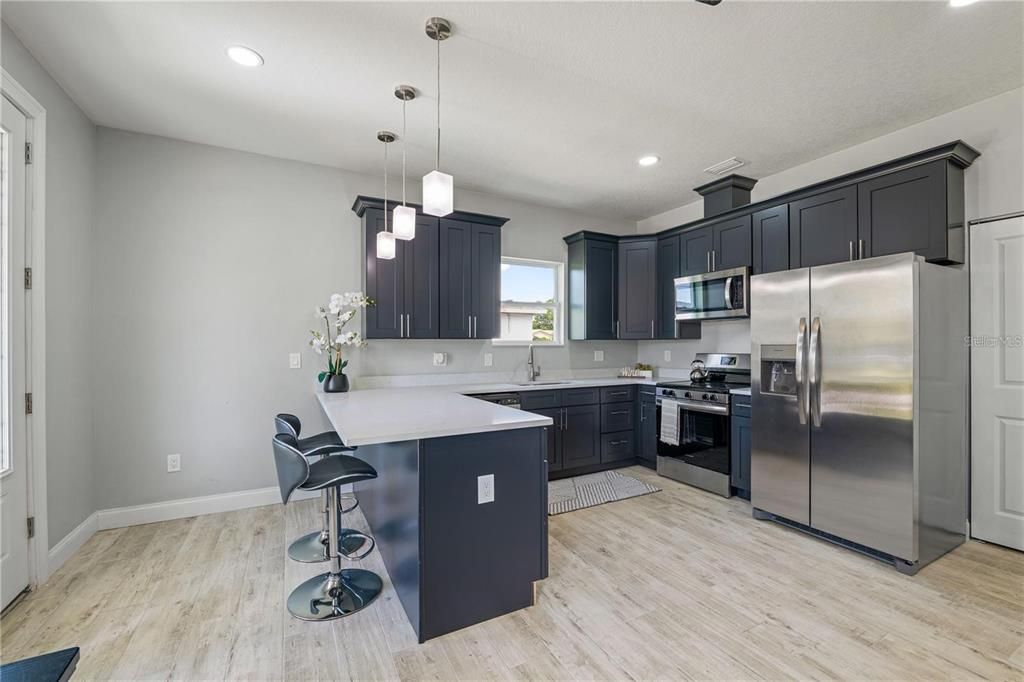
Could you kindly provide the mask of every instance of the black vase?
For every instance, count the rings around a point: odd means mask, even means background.
[[[329,393],[347,392],[349,389],[349,381],[347,375],[343,374],[328,374],[324,381],[324,392]]]

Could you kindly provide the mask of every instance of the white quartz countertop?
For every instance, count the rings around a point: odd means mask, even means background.
[[[468,434],[545,426],[554,424],[551,418],[487,402],[461,394],[448,386],[434,387],[391,388],[356,390],[345,393],[317,393],[318,399],[327,417],[346,445],[357,446]]]
[[[464,384],[441,386],[439,388],[467,395],[478,395],[491,393],[537,391],[538,390],[555,390],[579,388],[617,386],[628,385],[648,385],[653,386],[657,383],[657,379],[633,378],[614,378],[573,379],[557,381],[550,381],[538,380],[537,382]]]
[[[751,395],[751,391],[750,387],[745,387],[741,388],[735,388],[730,390],[730,394],[737,395],[744,395],[749,396]]]

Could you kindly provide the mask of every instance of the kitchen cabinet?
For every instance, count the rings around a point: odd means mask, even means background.
[[[569,469],[593,465],[600,463],[600,405],[576,405],[563,408],[562,454],[563,469]]]
[[[753,249],[751,266],[753,275],[786,270],[790,269],[790,242],[789,209],[788,203],[755,212],[752,217],[752,239]]]
[[[964,224],[963,187],[963,169],[945,160],[939,160],[858,183],[858,237],[861,241],[863,257],[879,256],[913,251],[933,262],[960,263],[964,262],[963,237]]]
[[[657,283],[656,265],[657,239],[652,237],[640,239],[623,239],[619,241],[618,263],[618,339],[655,339],[655,330]]]
[[[789,204],[789,217],[791,233],[790,252],[790,268],[808,267],[851,260],[856,257],[858,235],[857,212],[857,186],[851,185],[811,196]]]
[[[732,395],[731,399],[732,403],[732,413],[730,417],[730,463],[731,467],[730,484],[734,490],[735,494],[745,499],[750,499],[751,483],[750,465],[751,459],[751,439],[752,433],[750,411],[750,396]]]
[[[668,340],[677,339],[701,339],[701,322],[675,322],[675,278],[680,277],[682,260],[681,235],[677,234],[666,237],[659,237],[657,241],[656,266],[656,338]]]
[[[561,413],[561,409],[535,409],[531,412],[544,416],[550,417],[553,421],[553,425],[547,429],[548,472],[552,472],[561,471],[563,467],[562,444]]]
[[[713,247],[713,235],[710,225],[681,233],[681,265],[679,277],[709,272],[711,268],[710,253]]]
[[[620,462],[626,460],[632,460],[634,457],[634,433],[632,430],[602,434],[601,439],[601,447],[600,460],[602,464]]]
[[[618,317],[618,281],[617,277],[618,237],[583,231],[565,238],[568,249],[567,289],[568,293],[568,331],[570,340],[607,340],[616,339],[616,325]]]
[[[656,468],[656,459],[658,435],[657,428],[655,394],[642,391],[639,395],[639,413],[637,443],[637,453],[640,463],[651,468]]]
[[[395,259],[379,260],[376,256],[376,234],[384,229],[384,215],[382,210],[369,210],[364,217],[366,247],[365,292],[377,304],[366,309],[364,335],[371,339],[394,338],[438,338],[438,220],[420,215],[416,220],[417,238],[411,241],[397,241]]]
[[[440,283],[439,338],[464,339],[492,338],[497,335],[499,322],[501,237],[499,228],[459,220],[439,219],[439,255]]]
[[[711,267],[715,271],[751,265],[752,251],[751,216],[747,214],[711,224],[712,239]]]

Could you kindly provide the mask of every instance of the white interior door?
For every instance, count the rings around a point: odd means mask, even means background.
[[[26,344],[24,270],[25,262],[25,232],[26,202],[25,165],[26,117],[4,96],[0,124],[0,253],[0,517],[0,590],[4,607],[29,585],[29,543],[26,525],[28,493],[25,396]]]
[[[970,246],[971,296],[971,445],[972,537],[1024,550],[1024,346],[1024,231],[1024,217],[1016,217],[972,226]]]

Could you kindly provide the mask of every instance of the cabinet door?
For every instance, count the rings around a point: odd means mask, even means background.
[[[560,408],[553,409],[541,409],[531,410],[533,413],[549,417],[553,420],[552,426],[547,429],[548,471],[558,471],[563,468],[562,453],[562,417]]]
[[[679,276],[684,276],[704,273],[710,271],[710,252],[713,247],[713,236],[710,226],[681,233],[681,251],[682,265]]]
[[[790,264],[791,268],[810,267],[849,260],[852,252],[855,256],[858,236],[857,217],[857,186],[850,186],[822,193],[790,204],[790,226],[792,230]]]
[[[931,260],[947,259],[948,233],[947,229],[946,174],[947,161],[939,160],[890,174],[858,184],[858,235],[864,242],[864,257],[910,252],[915,252]]]
[[[731,427],[730,449],[731,467],[730,484],[741,492],[739,495],[749,500],[751,487],[750,468],[751,446],[751,437],[752,431],[750,418],[732,416],[731,421]]]
[[[439,338],[439,260],[438,219],[430,216],[418,216],[416,220],[416,237],[410,241],[398,241],[400,256],[404,262],[404,312],[406,316],[405,338]]]
[[[639,440],[638,455],[642,462],[654,467],[656,463],[657,437],[656,412],[655,397],[652,395],[640,394]]]
[[[366,294],[377,303],[365,309],[365,337],[369,339],[396,339],[401,337],[404,310],[404,269],[401,257],[401,248],[397,249],[396,258],[389,260],[379,260],[376,255],[376,234],[384,229],[384,216],[381,210],[367,210],[364,216],[364,229],[366,268]]]
[[[472,338],[489,339],[499,336],[500,296],[501,231],[497,226],[473,224],[471,238],[471,310],[473,317]]]
[[[586,240],[585,247],[584,285],[585,289],[585,314],[586,340],[616,339],[617,305],[617,245],[608,241]]]
[[[751,219],[749,214],[711,225],[713,247],[712,265],[715,270],[721,270],[751,265],[752,251]]]
[[[788,203],[783,205],[759,211],[752,215],[752,239],[753,243],[752,266],[752,275],[786,270],[790,269],[790,243],[789,210]]]
[[[624,241],[619,244],[618,264],[619,330],[618,339],[655,339],[656,295],[656,261],[657,239],[650,239],[641,241]]]
[[[659,239],[657,246],[657,337],[661,339],[675,339],[675,296],[674,279],[679,276],[681,264],[681,238],[679,234]]]
[[[440,274],[439,301],[439,338],[467,339],[471,337],[472,293],[472,235],[473,225],[467,222],[444,219],[439,219],[439,270]]]
[[[585,406],[573,406],[563,408],[564,429],[562,433],[562,458],[563,468],[569,469],[596,464],[600,462],[600,405],[587,405]]]

